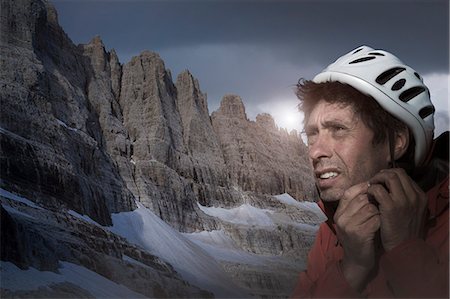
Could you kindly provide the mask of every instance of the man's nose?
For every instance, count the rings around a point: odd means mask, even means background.
[[[331,157],[332,153],[332,139],[327,136],[326,134],[320,133],[316,136],[314,143],[313,143],[309,145],[309,156],[312,161],[317,161],[321,159],[322,158],[327,158]]]

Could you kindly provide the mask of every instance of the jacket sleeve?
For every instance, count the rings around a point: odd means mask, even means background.
[[[441,184],[441,191],[437,196],[437,201],[447,203],[446,209],[437,217],[435,225],[431,234],[427,236],[427,241],[417,238],[408,240],[382,256],[380,263],[382,269],[386,276],[387,282],[395,297],[449,298],[449,225],[448,221],[449,217],[448,204],[448,178],[445,184]]]
[[[301,273],[296,287],[291,298],[324,298],[329,297],[336,298],[340,298],[362,297],[348,283],[341,270],[339,261],[331,257],[328,259],[326,253],[329,246],[335,246],[331,238],[332,233],[324,222],[320,227],[314,244],[308,255],[308,259],[307,270]]]
[[[448,271],[448,256],[443,258],[438,255],[436,251],[420,239],[413,239],[397,247],[381,258],[381,265],[386,276],[388,284],[395,297],[400,297],[443,298],[448,298],[449,294],[448,285],[449,278]]]

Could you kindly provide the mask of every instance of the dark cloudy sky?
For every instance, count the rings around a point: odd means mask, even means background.
[[[301,129],[298,119],[293,119],[297,103],[292,89],[300,77],[309,79],[340,56],[361,45],[368,45],[377,49],[384,49],[394,53],[421,74],[429,85],[435,105],[442,111],[437,116],[441,132],[448,126],[449,34],[449,0],[339,0],[293,1],[219,0],[113,1],[102,0],[92,1],[51,0],[58,12],[60,24],[75,44],[89,42],[92,37],[100,35],[108,51],[114,48],[123,64],[146,49],[159,53],[165,62],[166,67],[172,71],[173,79],[184,69],[189,69],[199,81],[202,91],[207,93],[210,112],[216,110],[224,94],[231,93],[241,96],[246,106],[248,117],[253,120],[257,113],[268,112],[274,116],[279,126]]]

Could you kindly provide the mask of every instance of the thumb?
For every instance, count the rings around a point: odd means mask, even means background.
[[[344,210],[352,200],[358,196],[363,194],[367,194],[369,186],[370,186],[368,182],[367,181],[362,183],[352,186],[346,190],[345,191],[339,202],[338,208],[336,212]]]

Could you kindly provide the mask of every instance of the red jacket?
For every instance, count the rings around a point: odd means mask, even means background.
[[[321,224],[314,244],[309,254],[307,270],[301,273],[292,297],[297,298],[354,297],[387,298],[401,297],[444,298],[449,298],[449,217],[448,211],[449,197],[449,180],[448,176],[444,181],[427,192],[430,217],[426,225],[427,232],[425,239],[410,239],[392,250],[383,254],[380,259],[379,266],[376,276],[370,281],[363,293],[359,293],[352,289],[344,277],[340,267],[340,261],[343,257],[343,248],[339,245],[335,234],[326,223]],[[323,209],[323,204],[319,204]]]

